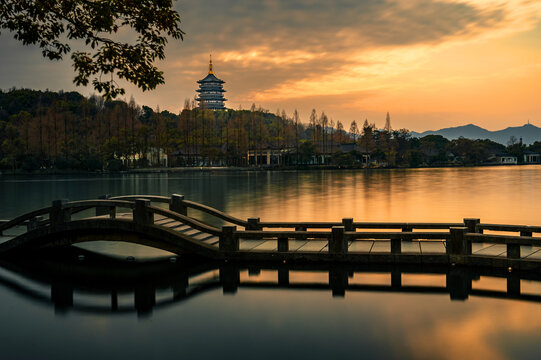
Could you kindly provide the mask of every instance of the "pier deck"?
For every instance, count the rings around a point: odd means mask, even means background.
[[[184,199],[181,194],[169,197],[146,195],[133,195],[72,202],[57,200],[49,207],[33,211],[8,221],[0,221],[0,256],[7,256],[10,252],[71,245],[76,243],[99,240],[124,241],[150,246],[178,254],[189,253],[214,260],[243,261],[371,263],[401,263],[467,265],[539,271],[541,267],[541,238],[532,235],[541,232],[540,226],[485,224],[478,219],[465,219],[459,223],[418,223],[356,222],[348,217],[339,222],[263,222],[258,218],[238,219],[208,206]],[[193,210],[215,218],[225,225],[217,227],[188,214]]]

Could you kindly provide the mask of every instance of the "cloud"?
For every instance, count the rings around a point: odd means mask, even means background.
[[[522,71],[528,64],[518,68],[510,57],[504,65],[490,67],[492,74],[478,64],[488,59],[467,56],[472,51],[452,52],[463,44],[489,42],[534,28],[541,17],[541,0],[257,0],[180,0],[174,3],[181,14],[182,28],[186,33],[185,41],[170,41],[166,50],[166,60],[156,64],[165,71],[166,84],[149,93],[142,93],[130,85],[126,89],[140,102],[177,112],[184,99],[195,96],[196,82],[205,75],[208,55],[212,51],[216,74],[225,80],[229,107],[248,106],[254,101],[265,107],[298,107],[301,113],[325,103],[328,109],[336,109],[347,123],[356,117],[360,110],[377,112],[396,111],[402,98],[409,99],[400,111],[415,111],[420,115],[425,110],[410,106],[411,88],[428,89],[432,93],[445,92],[449,83],[460,84],[474,81],[494,83],[489,77],[514,69]],[[27,86],[36,88],[71,89],[73,75],[69,60],[54,65],[42,59],[38,48],[25,48],[6,38],[7,33],[0,35],[0,46],[7,55],[1,60],[0,87]],[[450,110],[446,107],[442,109],[427,109],[434,112]],[[472,69],[469,74],[461,73],[462,68]],[[451,105],[461,111],[458,100]],[[428,65],[433,66],[429,73],[423,72]],[[451,67],[452,61],[461,66]],[[444,53],[449,59],[440,59]],[[460,63],[467,57],[469,62]],[[345,115],[348,108],[352,114]]]
[[[207,44],[222,50],[226,50],[257,47],[262,45],[276,51],[299,49],[328,52],[349,49],[353,46],[361,48],[429,43],[436,43],[447,37],[473,34],[501,23],[506,20],[506,9],[502,6],[490,6],[483,8],[463,2],[449,2],[425,0],[391,1],[367,0],[308,1],[304,0],[268,0],[255,2],[223,0],[200,0],[191,2],[184,1],[187,36],[192,38],[195,44]],[[195,23],[192,30],[192,19]]]
[[[243,86],[230,85],[236,95],[233,99],[249,98],[254,101],[275,100],[297,97],[376,90],[384,84],[382,80],[419,66],[432,48],[454,41],[464,41],[494,33],[531,26],[537,19],[534,14],[539,13],[539,4],[523,1],[508,2],[480,0],[473,1],[393,0],[339,0],[335,1],[317,0],[265,0],[261,1],[203,0],[182,1],[180,10],[184,20],[184,28],[187,33],[182,53],[190,53],[190,60],[176,63],[192,75],[201,69],[201,61],[211,50],[214,54],[219,74],[235,79],[235,83]]]

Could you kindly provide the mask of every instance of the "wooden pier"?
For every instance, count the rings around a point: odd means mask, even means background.
[[[541,267],[541,238],[532,235],[541,233],[541,226],[486,224],[477,219],[468,219],[455,223],[413,223],[357,222],[349,217],[337,222],[264,222],[257,218],[239,219],[202,204],[187,200],[181,195],[163,196],[133,195],[113,197],[105,196],[101,199],[69,202],[65,200],[55,200],[50,207],[36,210],[7,221],[0,221],[0,257],[8,256],[12,253],[52,247],[65,247],[76,243],[100,240],[122,241],[145,245],[179,254],[192,254],[212,260],[227,261],[247,261],[300,263],[304,262],[365,264],[417,264],[459,266],[478,266],[517,271],[539,271]],[[193,210],[218,219],[226,225],[217,228],[191,215]]]

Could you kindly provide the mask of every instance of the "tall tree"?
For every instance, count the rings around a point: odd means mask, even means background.
[[[357,124],[355,120],[351,123],[349,131],[353,136],[354,137],[354,141],[356,141],[359,134],[359,129]]]
[[[298,166],[299,162],[299,115],[297,109],[296,110],[295,108],[293,117],[295,126],[295,137],[296,157],[296,163]]]
[[[386,120],[384,128],[384,131],[386,131],[390,133],[392,130],[391,125],[391,121],[389,112],[387,112],[386,116]]]

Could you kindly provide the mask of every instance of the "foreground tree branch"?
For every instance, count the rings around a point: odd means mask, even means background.
[[[180,28],[180,16],[172,7],[172,0],[0,0],[0,28],[13,32],[15,38],[26,45],[38,45],[42,50],[43,56],[53,60],[60,60],[70,53],[76,75],[73,83],[85,86],[92,82],[93,88],[109,99],[125,94],[125,90],[116,83],[115,78],[123,79],[136,85],[144,91],[155,89],[157,85],[164,83],[163,73],[154,64],[155,60],[165,58],[165,48],[168,37],[183,39],[183,32]],[[118,41],[118,32],[123,29],[127,29],[137,38],[131,42]],[[83,50],[73,51],[69,43],[80,41],[84,44]],[[131,36],[123,32],[122,37]]]

